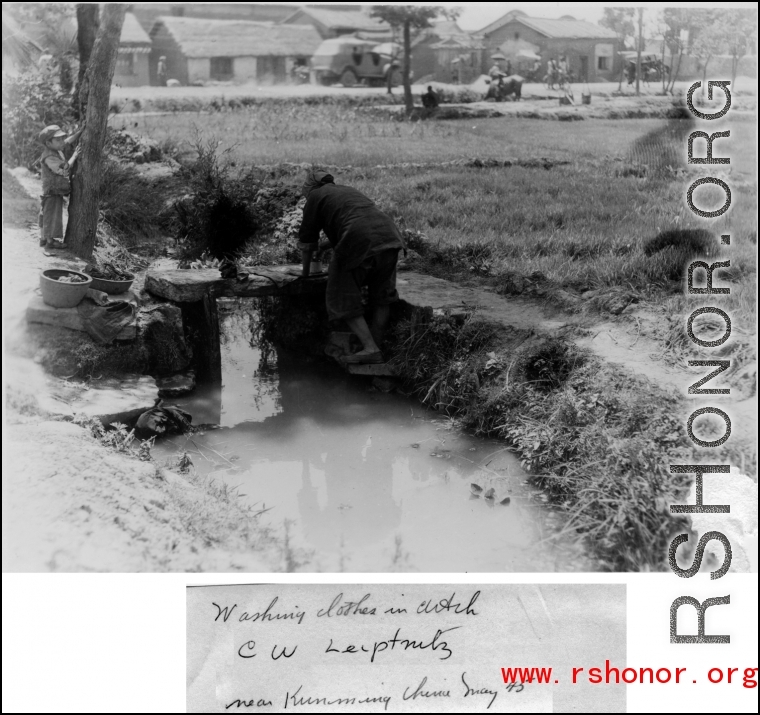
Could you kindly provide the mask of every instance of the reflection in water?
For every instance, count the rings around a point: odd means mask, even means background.
[[[251,502],[271,508],[268,516],[277,522],[292,520],[294,535],[315,554],[308,569],[362,571],[416,570],[426,571],[541,571],[589,569],[588,562],[549,539],[546,514],[538,507],[514,456],[504,450],[503,443],[478,439],[450,430],[448,421],[407,399],[370,390],[367,382],[348,376],[334,366],[307,364],[290,356],[264,357],[251,343],[255,327],[253,310],[221,310],[223,375],[222,389],[207,386],[177,403],[193,414],[195,423],[218,423],[223,428],[192,436],[192,443],[179,437],[156,446],[157,452],[168,454],[179,448],[201,453],[194,457],[196,468],[239,488]],[[509,507],[470,495],[470,482],[495,488],[498,497],[511,496]]]

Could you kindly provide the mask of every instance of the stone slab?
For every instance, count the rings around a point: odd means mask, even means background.
[[[39,396],[38,400],[41,408],[52,415],[70,416],[80,414],[99,419],[106,425],[116,422],[128,422],[154,406],[159,396],[155,379],[147,376],[129,376],[117,379],[93,380],[87,385],[68,383],[61,381],[52,385],[49,394]]]
[[[196,302],[202,300],[206,295],[232,297],[261,297],[283,295],[314,295],[324,293],[328,276],[324,273],[304,279],[301,275],[301,268],[295,264],[241,269],[248,274],[247,280],[223,279],[218,269],[177,269],[153,268],[146,273],[145,289],[155,296],[176,302]]]
[[[230,297],[260,297],[290,295],[323,295],[326,289],[327,277],[324,273],[304,279],[300,276],[289,275],[268,277],[260,275],[249,275],[248,281],[237,281],[231,280],[225,281],[222,290],[222,295]]]
[[[393,369],[391,365],[387,363],[381,364],[368,364],[364,365],[358,364],[349,364],[345,366],[349,373],[355,375],[365,375],[381,377],[392,377],[397,376],[398,373]]]
[[[161,377],[157,378],[157,384],[160,398],[176,398],[190,393],[196,388],[196,383],[195,372],[191,370],[184,373],[181,373],[167,377]]]
[[[218,269],[149,269],[146,274],[144,287],[148,292],[159,297],[176,302],[197,302],[213,291],[219,291],[224,282]]]
[[[83,322],[77,308],[55,308],[44,303],[41,296],[33,295],[29,302],[26,312],[27,322],[32,323],[51,325],[81,332],[86,332]],[[116,340],[134,340],[137,336],[137,323],[135,318],[132,324],[128,325],[117,335]],[[111,296],[115,300],[125,300],[137,304],[136,295],[130,291],[122,294]]]

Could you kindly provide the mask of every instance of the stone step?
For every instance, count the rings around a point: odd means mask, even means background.
[[[350,364],[345,366],[349,374],[358,375],[362,375],[382,377],[394,377],[398,374],[389,363],[384,363],[380,364]]]
[[[27,307],[26,314],[27,322],[61,327],[76,331],[87,332],[77,308],[55,308],[44,303],[41,296],[33,295]],[[124,341],[136,340],[137,335],[137,322],[136,317],[131,324],[126,326],[117,336],[115,340]],[[134,293],[129,291],[122,294],[110,296],[112,300],[123,300],[137,304],[137,299]]]
[[[165,377],[161,377],[157,378],[157,384],[160,398],[174,398],[186,395],[191,393],[195,390],[196,384],[195,372],[192,370]]]

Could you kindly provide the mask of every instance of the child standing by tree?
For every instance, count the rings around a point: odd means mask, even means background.
[[[67,248],[63,241],[63,198],[70,193],[70,171],[77,159],[79,148],[70,151],[82,134],[83,128],[69,137],[56,125],[51,125],[40,131],[39,140],[46,147],[40,159],[41,165],[42,191],[39,223],[41,232],[40,245],[50,248]],[[67,159],[66,153],[72,154]]]

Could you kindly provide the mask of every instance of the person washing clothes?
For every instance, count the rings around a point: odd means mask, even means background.
[[[40,245],[50,248],[65,248],[63,226],[63,209],[64,197],[70,193],[70,172],[78,157],[79,147],[72,149],[81,136],[84,128],[71,135],[67,135],[58,125],[49,125],[39,133],[39,140],[45,148],[40,158],[42,186],[41,206],[39,214],[39,224],[41,232]]]
[[[390,305],[398,299],[396,288],[396,267],[399,251],[405,248],[400,232],[391,218],[377,208],[373,201],[354,188],[335,184],[333,176],[323,171],[313,170],[308,172],[301,192],[307,199],[299,232],[299,247],[302,251],[304,276],[308,276],[311,257],[319,246],[320,231],[324,231],[334,254],[329,266],[326,294],[326,306],[330,320],[344,320],[363,345],[361,351],[343,358],[347,364],[375,364],[384,362],[379,346],[390,315]],[[361,288],[367,285],[372,313],[371,325],[365,321]]]

